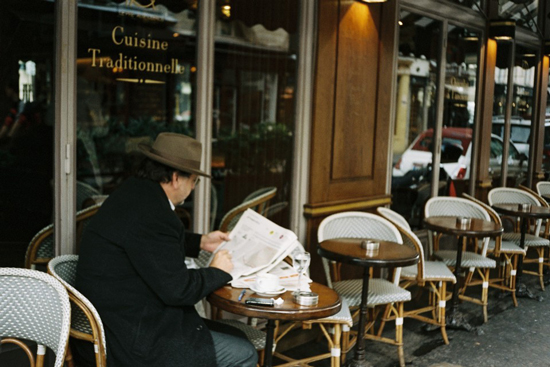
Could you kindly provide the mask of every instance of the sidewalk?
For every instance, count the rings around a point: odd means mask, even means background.
[[[540,286],[534,276],[527,275],[522,278],[536,296],[541,296],[542,300],[518,298],[519,307],[515,308],[509,295],[500,296],[501,292],[490,288],[489,301],[489,321],[483,325],[482,311],[481,306],[469,303],[462,303],[459,308],[476,330],[472,332],[448,329],[449,345],[443,343],[439,329],[425,332],[423,323],[410,319],[404,319],[404,345],[406,366],[423,367],[521,367],[529,366],[538,367],[550,366],[550,295],[540,290]],[[399,365],[395,346],[366,341],[366,358],[375,367],[393,367]],[[287,353],[305,357],[310,350],[326,350],[326,346],[320,342],[311,342]],[[329,361],[320,361],[312,366],[330,366]],[[386,325],[385,333],[393,333],[393,324]],[[480,292],[480,287],[473,288],[473,293]],[[353,352],[349,352],[348,357],[352,358]]]

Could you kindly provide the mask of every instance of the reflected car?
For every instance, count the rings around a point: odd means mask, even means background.
[[[392,176],[399,177],[410,175],[410,171],[422,171],[426,169],[428,165],[432,163],[433,137],[433,129],[428,129],[421,133],[404,152],[393,168]],[[472,137],[472,128],[460,128],[450,127],[442,129],[442,134],[441,163],[452,162],[457,162],[460,156],[464,154],[468,150]]]
[[[508,168],[507,177],[514,180],[515,184],[519,184],[525,179],[528,162],[528,158],[525,154],[520,152],[514,143],[510,141],[508,160]],[[464,155],[460,156],[457,162],[451,163],[441,164],[441,168],[444,169],[450,179],[455,180],[465,180],[470,179],[471,146]],[[490,175],[493,180],[500,180],[501,174],[502,154],[504,146],[503,141],[499,136],[492,134],[491,137],[490,151],[489,170]]]
[[[472,128],[442,128],[441,170],[445,172],[448,178],[455,180],[468,180],[470,175]],[[417,172],[424,172],[432,162],[433,129],[428,129],[419,135],[405,151],[393,168],[393,181],[397,181],[402,177],[408,177]],[[510,142],[508,165],[508,177],[513,178],[519,182],[523,181],[527,168],[527,156],[519,152],[514,143]],[[496,179],[500,178],[503,146],[503,140],[498,136],[492,133],[491,138],[489,170],[492,178]]]
[[[519,152],[525,154],[528,158],[529,154],[529,146],[531,131],[531,121],[517,116],[512,116],[510,120],[510,139],[515,145]],[[502,139],[504,139],[504,117],[500,116],[494,116],[492,123],[492,133],[498,136]]]

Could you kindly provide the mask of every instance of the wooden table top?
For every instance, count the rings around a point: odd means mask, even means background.
[[[541,206],[532,205],[527,209],[520,209],[520,206],[517,204],[494,204],[492,207],[498,212],[502,214],[521,217],[544,218],[550,218],[550,208]]]
[[[503,231],[503,227],[493,222],[471,217],[471,223],[467,226],[460,226],[457,222],[457,217],[441,217],[435,216],[424,219],[424,224],[426,228],[439,232],[458,236],[475,237],[494,237],[500,235]]]
[[[292,291],[288,291],[280,295],[272,297],[276,299],[280,297],[284,300],[283,304],[272,307],[249,305],[245,303],[246,299],[253,297],[260,298],[269,298],[260,296],[247,288],[246,293],[240,301],[238,299],[242,289],[225,286],[217,290],[208,296],[207,299],[212,305],[226,311],[244,316],[278,320],[306,320],[327,317],[335,314],[341,310],[341,302],[337,293],[330,288],[318,283],[314,282],[310,284],[311,291],[319,295],[319,301],[317,305],[313,306],[303,306],[293,302]]]
[[[419,260],[419,254],[412,248],[394,242],[374,240],[379,243],[380,245],[377,253],[368,253],[365,249],[361,247],[361,242],[365,240],[373,240],[366,238],[340,238],[336,239],[332,239],[321,242],[318,247],[318,254],[332,260],[338,261],[360,266],[379,267],[398,267],[416,264]]]

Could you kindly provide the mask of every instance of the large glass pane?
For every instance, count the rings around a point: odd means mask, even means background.
[[[0,100],[0,237],[0,266],[23,266],[26,248],[33,237],[38,231],[52,222],[53,214],[53,150],[55,122],[53,118],[54,79],[55,59],[54,55],[55,29],[54,3],[40,0],[7,0],[2,2],[2,11],[0,11],[0,47],[2,54],[0,61],[0,85],[2,96]]]
[[[400,20],[396,115],[395,130],[393,136],[393,151],[394,163],[392,175],[392,208],[406,217],[413,227],[420,226],[424,202],[429,198],[431,190],[431,168],[433,145],[433,129],[436,123],[435,119],[436,111],[436,87],[439,47],[438,43],[441,30],[441,23],[432,19],[403,11]]]
[[[510,151],[508,157],[505,161],[507,165],[507,176],[506,185],[513,187],[523,183],[527,176],[529,151],[532,137],[531,137],[534,100],[534,86],[537,56],[536,51],[517,45],[515,49],[515,58],[513,84],[513,91],[510,124]],[[497,67],[495,73],[495,100],[493,111],[492,129],[493,137],[504,139],[506,124],[505,117],[508,74],[508,67],[511,45],[506,43],[498,44]],[[490,161],[490,172],[492,176],[494,186],[500,186],[502,157],[491,151],[491,155],[496,157]]]
[[[447,40],[444,111],[442,134],[441,162],[442,176],[449,179],[446,191],[452,195],[459,195],[467,190],[471,173],[472,146],[471,142],[474,125],[476,108],[475,100],[477,84],[479,42],[480,34],[463,28],[450,25]]]
[[[461,5],[475,10],[480,11],[482,4],[481,5],[481,0],[452,0],[450,1]]]
[[[267,216],[283,226],[289,226],[288,204],[290,195],[295,118],[294,120],[296,76],[298,1],[263,0],[261,8],[248,0],[218,1],[219,10],[216,22],[215,49],[214,102],[212,161],[213,187],[212,202],[217,204],[217,209],[212,216],[213,229],[217,227],[224,214],[258,190],[269,187],[277,187],[277,194],[270,204],[271,209]]]
[[[78,210],[86,205],[91,197],[110,194],[125,178],[132,174],[141,157],[138,148],[139,143],[151,143],[159,133],[167,131],[195,136],[195,115],[194,111],[196,60],[196,29],[197,9],[188,7],[187,2],[152,1],[147,7],[136,1],[79,0],[77,79],[77,130],[78,146],[77,180]],[[182,208],[177,209],[187,226],[191,227],[192,200],[187,200]]]
[[[537,26],[538,12],[538,0],[498,0],[499,8],[499,18],[506,19],[511,19],[515,20],[517,25],[528,29],[534,32],[540,33]]]

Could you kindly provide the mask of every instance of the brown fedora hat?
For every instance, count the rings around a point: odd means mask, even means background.
[[[139,144],[138,146],[142,153],[149,158],[173,168],[175,168],[184,172],[192,173],[210,178],[211,176],[200,170],[200,166],[202,150],[202,144],[198,141],[192,138],[182,134],[172,133],[160,133],[157,137],[152,146],[145,144]]]

